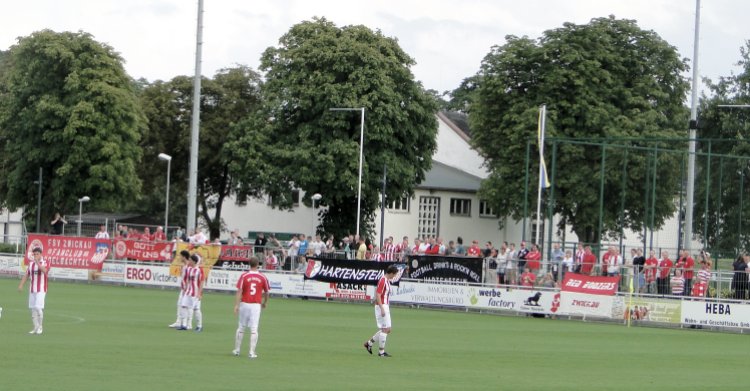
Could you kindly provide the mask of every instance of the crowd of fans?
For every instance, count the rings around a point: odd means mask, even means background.
[[[411,241],[406,235],[397,244],[392,237],[385,238],[382,249],[366,238],[351,235],[338,239],[331,235],[323,240],[319,234],[315,236],[299,234],[282,243],[272,234],[259,233],[252,244],[254,253],[260,256],[266,269],[300,270],[304,268],[304,257],[336,257],[361,260],[390,261],[406,262],[409,255],[461,256],[483,258],[487,266],[495,272],[497,284],[530,287],[558,287],[567,272],[573,272],[586,275],[620,277],[620,290],[630,290],[631,278],[634,292],[663,295],[703,297],[707,295],[711,273],[712,261],[709,253],[701,250],[698,265],[688,250],[682,250],[674,262],[665,249],[658,256],[653,249],[646,258],[641,248],[633,248],[626,259],[616,246],[610,246],[599,259],[590,247],[579,243],[576,250],[562,250],[559,243],[554,244],[548,261],[542,262],[543,256],[538,245],[521,241],[518,247],[513,243],[504,242],[496,249],[489,240],[482,249],[476,239],[466,245],[461,237],[445,243],[442,237],[416,238]],[[741,254],[733,264],[734,272],[731,285],[734,299],[748,299],[750,264],[750,256]],[[143,241],[166,241],[168,237],[161,226],[156,227],[153,234],[147,226],[142,231],[121,224],[116,230],[115,239],[133,239]],[[208,237],[199,228],[189,233],[179,228],[175,232],[172,239],[198,244],[210,244]],[[234,245],[248,244],[240,236],[238,230],[234,230],[223,244]],[[109,238],[105,225],[101,227],[96,238]]]

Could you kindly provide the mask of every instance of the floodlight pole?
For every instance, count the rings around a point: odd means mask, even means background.
[[[361,111],[360,145],[359,156],[358,194],[357,197],[356,226],[356,236],[359,237],[360,233],[361,198],[362,181],[363,159],[363,144],[364,136],[365,114],[365,106],[360,108],[330,108],[329,111]]]
[[[195,62],[195,73],[193,83],[193,102],[191,126],[190,160],[189,169],[188,201],[187,206],[188,211],[186,225],[188,232],[192,232],[196,224],[197,194],[198,154],[199,144],[200,103],[201,89],[201,69],[202,47],[203,13],[203,0],[198,0],[198,7]]]
[[[694,190],[695,162],[697,127],[698,84],[699,74],[698,70],[700,21],[700,0],[696,0],[693,64],[691,100],[691,110],[689,126],[689,144],[688,167],[686,193],[686,207],[684,235],[683,247],[690,252],[692,246],[693,226]]]

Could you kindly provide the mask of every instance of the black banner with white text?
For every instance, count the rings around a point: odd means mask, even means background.
[[[391,265],[397,265],[399,268],[399,272],[390,282],[398,287],[405,265],[394,262],[386,262],[320,258],[308,258],[305,274],[305,279],[310,279],[324,282],[356,284],[363,285],[377,285],[381,277],[385,274],[385,270]]]
[[[456,257],[423,255],[425,256],[410,256],[408,262],[408,278],[422,280],[428,280],[454,282],[482,283],[482,273],[483,259],[471,257]]]

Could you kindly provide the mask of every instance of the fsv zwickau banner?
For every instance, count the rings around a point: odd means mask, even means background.
[[[80,269],[101,270],[103,263],[107,258],[109,254],[110,242],[108,239],[100,239],[80,237],[55,236],[34,234],[29,234],[24,263],[27,265],[32,256],[32,250],[39,247],[42,251],[42,257],[47,261],[51,268],[59,268]]]
[[[307,265],[304,278],[319,281],[334,283],[341,283],[359,285],[376,285],[385,272],[388,266],[395,264],[399,267],[399,272],[390,283],[397,286],[403,273],[405,265],[392,262],[364,261],[358,260],[342,260],[323,258],[308,258]]]

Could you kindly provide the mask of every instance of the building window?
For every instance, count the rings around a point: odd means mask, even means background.
[[[450,203],[450,214],[460,216],[467,216],[467,217],[471,216],[471,199],[465,199],[451,198]]]
[[[297,189],[293,190],[292,189],[291,196],[292,202],[294,207],[298,207],[300,204],[300,191]]]
[[[479,216],[482,217],[490,217],[495,218],[497,217],[497,213],[495,212],[493,208],[491,208],[488,202],[489,201],[481,200],[479,202]]]
[[[387,201],[387,209],[394,212],[409,212],[409,197],[401,197]]]

